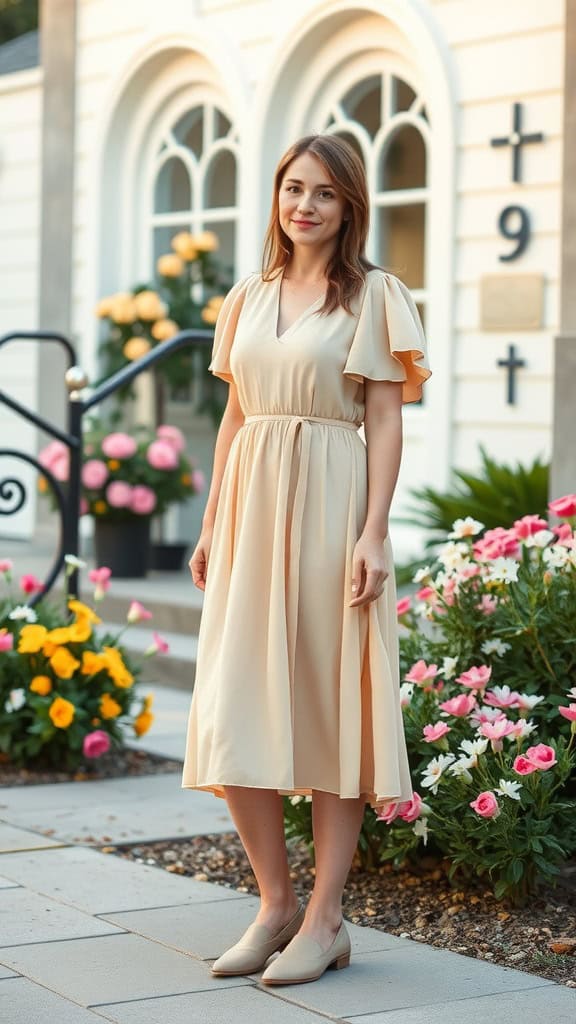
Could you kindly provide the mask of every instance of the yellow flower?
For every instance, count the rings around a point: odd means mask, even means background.
[[[50,706],[49,711],[49,715],[54,725],[59,728],[68,728],[74,717],[75,711],[75,707],[73,703],[61,697],[57,697]]]
[[[134,361],[147,354],[151,347],[151,343],[146,338],[139,336],[134,336],[127,340],[123,347],[123,354],[127,360]]]
[[[107,664],[105,658],[100,654],[90,651],[82,651],[82,657],[81,674],[86,675],[93,675],[107,668]]]
[[[148,711],[144,711],[134,720],[134,730],[137,736],[141,736],[148,731],[154,719],[154,715]]]
[[[104,693],[100,699],[100,711],[102,718],[106,719],[115,718],[121,713],[122,709],[121,705],[111,697],[110,693]]]
[[[149,711],[150,708],[154,700],[154,694],[147,694],[144,700],[144,704],[143,711]]]
[[[192,483],[192,478],[190,474],[186,473],[182,474],[180,479],[183,486],[190,487]]]
[[[201,314],[202,320],[206,323],[213,326],[216,322],[218,317],[219,311],[213,307],[207,305],[203,309]]]
[[[30,690],[40,695],[44,696],[50,693],[52,689],[52,682],[48,676],[38,675],[33,678],[30,683]]]
[[[155,340],[162,341],[168,340],[176,334],[180,329],[179,325],[172,319],[160,319],[151,327],[151,332]]]
[[[106,502],[102,500],[99,500],[94,503],[93,510],[96,515],[105,515],[108,510],[108,507]]]
[[[48,490],[48,483],[46,478],[41,475],[38,479],[37,488],[40,493],[46,493]]]
[[[100,624],[101,620],[91,607],[76,599],[72,599],[68,601],[68,608],[79,618],[85,618],[90,622],[96,624]]]
[[[50,641],[46,640],[43,645],[42,650],[45,657],[50,658],[58,648],[58,645]]]
[[[171,246],[181,259],[187,262],[193,262],[197,257],[197,251],[193,241],[192,236],[189,232],[183,231],[174,236],[171,241]]]
[[[109,318],[114,297],[115,296],[109,296],[101,299],[98,303],[95,309],[95,315],[100,318]]]
[[[166,254],[159,257],[156,265],[159,276],[168,277],[178,277],[184,272],[184,263],[181,257],[176,254]]]
[[[61,679],[69,679],[73,676],[75,672],[80,666],[80,662],[64,647],[56,648],[56,650],[50,659],[50,664],[55,674]]]
[[[156,292],[151,290],[143,290],[134,296],[133,299],[138,319],[148,322],[155,321],[165,316],[167,311],[165,303],[163,303]]]
[[[51,643],[55,647],[69,643],[74,642],[74,635],[72,631],[72,627],[60,627],[49,631],[46,638],[47,642]],[[50,654],[54,653],[53,649]]]
[[[210,231],[205,231],[192,236],[192,243],[197,251],[202,252],[211,252],[216,251],[219,247],[219,240],[216,234]]]
[[[25,626],[21,629],[18,647],[18,653],[38,653],[41,649],[47,636],[47,628],[41,625],[30,624]]]
[[[106,461],[108,467],[111,471],[115,471],[119,469],[121,464],[119,460],[115,459],[110,459]]]
[[[219,310],[223,304],[225,297],[222,295],[215,295],[208,299],[206,305],[212,308]]]
[[[133,683],[135,679],[125,665],[120,653],[116,648],[110,647],[104,647],[104,652],[102,656],[105,660],[108,673],[116,685],[121,688],[129,688]]]
[[[108,316],[116,323],[121,324],[129,324],[138,318],[134,297],[128,293],[118,293],[110,298],[110,300]]]

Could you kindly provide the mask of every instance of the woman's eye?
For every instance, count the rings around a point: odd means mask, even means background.
[[[330,192],[326,191],[322,191],[320,194],[323,198],[328,199],[332,199],[334,195]]]

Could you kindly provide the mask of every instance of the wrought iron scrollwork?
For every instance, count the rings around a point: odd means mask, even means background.
[[[9,477],[4,479],[0,479],[0,515],[7,516],[15,514],[24,506],[27,498],[27,493],[24,484],[18,479]],[[11,504],[14,500],[17,504]]]

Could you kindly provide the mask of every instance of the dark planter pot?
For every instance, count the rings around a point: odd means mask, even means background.
[[[146,576],[149,567],[150,553],[150,520],[148,516],[136,519],[116,522],[99,519],[95,519],[94,542],[96,565],[110,567],[113,577],[122,578],[141,578]]]
[[[150,551],[150,561],[149,565],[150,569],[159,571],[176,572],[182,571],[184,567],[186,557],[189,547],[188,543],[152,543]]]

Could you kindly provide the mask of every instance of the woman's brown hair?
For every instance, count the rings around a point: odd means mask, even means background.
[[[367,271],[374,267],[364,255],[369,223],[369,202],[365,172],[361,159],[349,144],[335,135],[311,134],[297,140],[282,157],[275,172],[271,213],[264,243],[262,270],[262,280],[269,281],[276,277],[288,263],[293,251],[293,244],[281,227],[279,219],[279,193],[284,176],[291,162],[305,152],[311,153],[323,164],[334,186],[342,195],[346,204],[346,218],[341,225],[339,239],[327,268],[328,289],[321,313],[328,313],[340,306],[351,312],[351,303],[363,286]]]

